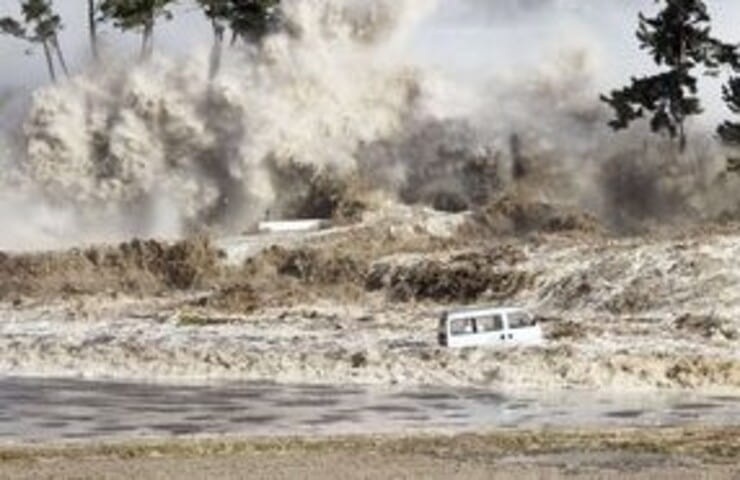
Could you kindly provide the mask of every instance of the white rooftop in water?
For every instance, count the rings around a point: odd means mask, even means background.
[[[328,228],[331,226],[330,220],[322,219],[305,219],[301,220],[269,221],[263,221],[258,224],[258,232],[263,233],[277,233],[300,232],[304,232],[317,231]]]

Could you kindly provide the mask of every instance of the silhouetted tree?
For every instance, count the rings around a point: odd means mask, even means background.
[[[214,36],[214,43],[211,50],[209,72],[209,78],[214,78],[220,69],[223,47],[223,42],[226,28],[232,7],[232,0],[197,0],[204,13],[211,23]]]
[[[732,113],[740,115],[740,77],[733,77],[723,89],[723,97]],[[719,134],[723,141],[734,146],[740,147],[740,122],[725,121],[719,128]]]
[[[278,25],[280,16],[279,7],[280,0],[231,0],[231,9],[228,20],[229,26],[232,31],[232,43],[240,38],[246,41],[251,42],[258,41]]]
[[[668,69],[655,75],[632,79],[631,85],[600,98],[615,110],[616,118],[608,124],[616,130],[627,128],[633,121],[644,117],[647,111],[651,116],[650,124],[653,132],[660,133],[666,132],[673,138],[678,138],[681,150],[685,150],[686,142],[685,122],[688,117],[702,113],[700,101],[697,95],[698,80],[694,72],[697,67],[704,67],[708,73],[716,73],[720,66],[730,64],[737,60],[737,52],[734,46],[722,43],[711,36],[710,17],[705,2],[701,0],[655,0],[665,5],[655,17],[649,18],[640,13],[637,35],[641,48],[649,52],[658,66],[664,66]]]
[[[214,44],[211,52],[210,69],[209,76],[214,79],[220,68],[225,32],[228,27],[232,32],[232,44],[239,38],[249,41],[258,41],[278,25],[280,0],[197,0],[207,18],[211,21],[214,34]]]
[[[142,60],[150,57],[153,50],[153,34],[156,23],[159,18],[172,19],[173,15],[169,9],[177,0],[102,0],[99,5],[102,21],[111,20],[116,27],[124,31],[133,30],[140,30],[142,35],[141,56]]]
[[[56,73],[54,63],[54,56],[56,55],[57,60],[64,73],[68,75],[68,68],[60,44],[58,35],[62,28],[61,17],[54,12],[51,0],[25,0],[20,3],[22,20],[18,20],[11,17],[0,18],[0,32],[35,44],[40,44],[43,49],[49,73],[52,81],[56,81]]]
[[[723,89],[723,97],[732,113],[740,116],[740,77],[733,77]],[[740,148],[740,121],[733,122],[731,121],[725,121],[718,129],[719,136],[724,143],[730,146]],[[729,169],[733,171],[740,171],[740,158],[734,157],[729,159]]]

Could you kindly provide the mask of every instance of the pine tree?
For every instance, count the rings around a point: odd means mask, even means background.
[[[263,37],[272,30],[276,28],[279,22],[279,6],[280,0],[231,0],[232,5],[229,17],[229,26],[233,32],[232,43],[239,38],[249,42],[259,41]]]
[[[0,32],[34,44],[40,44],[43,49],[51,81],[56,81],[56,72],[54,64],[54,55],[65,74],[69,73],[64,55],[61,48],[58,36],[63,27],[61,17],[53,11],[52,0],[27,0],[20,3],[21,8],[22,20],[18,20],[11,17],[0,18]]]
[[[153,34],[156,23],[159,18],[172,19],[173,15],[169,9],[177,0],[102,0],[99,7],[102,16],[101,20],[112,20],[115,26],[123,31],[134,30],[140,30],[142,35],[141,54],[142,60],[150,57],[153,51]]]
[[[214,41],[211,52],[209,71],[209,78],[213,79],[217,74],[220,69],[223,47],[223,42],[227,23],[232,9],[232,0],[197,0],[205,15],[211,23],[214,36]]]
[[[740,77],[733,77],[723,89],[723,97],[732,113],[740,116]],[[736,122],[725,121],[718,129],[719,134],[722,140],[728,144],[736,147],[740,147],[740,121]]]
[[[604,95],[600,98],[613,108],[617,117],[608,124],[615,130],[625,129],[635,120],[645,117],[647,112],[651,115],[650,124],[652,132],[669,134],[671,138],[678,138],[681,151],[685,150],[686,142],[685,122],[689,117],[703,113],[698,94],[698,80],[694,70],[703,66],[708,73],[716,73],[720,67],[731,64],[737,60],[737,52],[734,46],[724,44],[711,36],[710,17],[705,2],[701,0],[655,0],[665,5],[655,17],[649,18],[640,13],[637,37],[641,49],[648,51],[656,64],[667,69],[655,75],[632,79],[632,84],[620,90],[613,90],[609,96]]]
[[[252,42],[260,40],[268,33],[276,28],[279,22],[279,6],[280,0],[197,0],[206,16],[211,22],[214,34],[214,44],[212,48],[209,77],[214,79],[220,68],[224,37],[227,27],[232,31],[232,44],[239,38]]]
[[[723,97],[731,112],[740,116],[740,77],[732,77],[723,90]],[[740,121],[732,122],[727,120],[717,129],[721,140],[728,146],[736,148],[740,148]],[[734,157],[729,159],[728,166],[731,171],[740,171],[740,158]]]

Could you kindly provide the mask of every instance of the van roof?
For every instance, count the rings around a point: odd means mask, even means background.
[[[526,312],[526,309],[521,307],[510,307],[488,306],[470,306],[466,307],[449,308],[442,313],[448,317],[453,316],[464,316],[477,313],[484,314],[503,313]]]

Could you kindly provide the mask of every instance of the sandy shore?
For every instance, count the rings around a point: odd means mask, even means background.
[[[702,478],[731,479],[740,474],[740,432],[736,429],[696,429],[594,430],[568,431],[559,430],[521,431],[503,431],[455,436],[425,435],[410,437],[354,437],[259,439],[192,439],[137,442],[0,447],[0,479],[154,478],[159,479],[254,478],[277,479],[303,478],[312,479],[462,478],[469,479],[500,478],[538,478],[669,479],[673,480]]]

